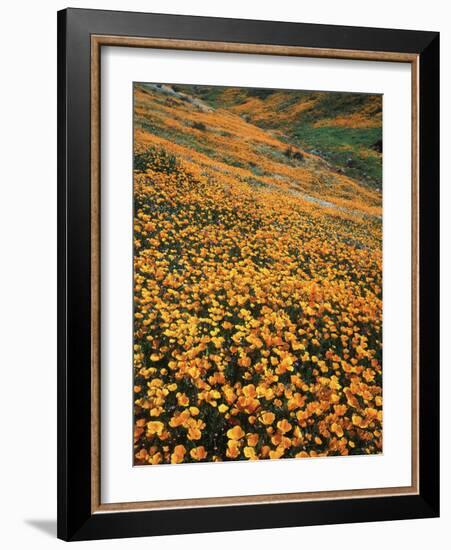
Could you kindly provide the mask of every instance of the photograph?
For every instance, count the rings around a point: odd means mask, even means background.
[[[58,329],[57,426],[58,466],[57,537],[73,541],[273,529],[341,524],[436,518],[440,515],[439,270],[440,34],[432,21],[399,10],[399,23],[374,11],[367,19],[331,4],[342,20],[324,22],[323,14],[287,19],[277,4],[272,18],[244,10],[232,17],[180,12],[176,14],[69,8],[58,11],[57,35]],[[433,30],[417,30],[424,21]]]
[[[235,87],[164,83],[133,82],[133,231],[133,465],[138,466],[269,459],[339,457],[383,454],[382,309],[383,94]]]

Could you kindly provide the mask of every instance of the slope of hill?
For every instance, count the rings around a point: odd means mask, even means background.
[[[363,182],[372,187],[378,189],[382,188],[382,96],[353,93],[273,90],[267,89],[204,87],[194,87],[197,96],[214,107],[220,106],[240,115],[246,120],[262,128],[278,132],[281,139],[301,147],[318,155],[340,168],[344,173]],[[181,91],[188,88],[176,86]]]
[[[137,144],[157,144],[182,157],[189,158],[196,152],[195,162],[215,171],[222,171],[254,185],[275,185],[292,193],[303,194],[306,200],[319,200],[345,209],[364,212],[378,216],[381,212],[381,196],[379,192],[344,174],[341,168],[320,156],[296,145],[282,134],[280,128],[283,124],[286,130],[297,131],[298,123],[292,121],[301,104],[297,103],[292,109],[282,110],[274,117],[274,98],[258,99],[260,117],[255,124],[242,115],[243,104],[235,105],[236,97],[241,89],[229,89],[213,88],[214,92],[219,94],[214,101],[204,93],[196,93],[202,87],[194,87],[189,95],[186,88],[137,84],[135,95],[135,135]],[[271,125],[275,118],[279,127],[276,131],[265,129],[263,125]],[[215,108],[212,104],[225,104]],[[228,102],[233,102],[232,106],[228,108]],[[258,111],[254,105],[253,112]]]
[[[136,84],[134,91],[134,458],[137,465],[208,461],[273,459],[381,453],[382,449],[382,249],[381,193],[343,173],[322,156],[290,142],[280,128],[266,127],[272,120],[264,116],[274,98],[270,95],[251,109],[254,116],[261,110],[262,121],[248,120],[233,102],[237,89],[201,93],[196,89]],[[298,114],[309,110],[300,101],[290,109],[279,113],[287,131],[297,126]]]

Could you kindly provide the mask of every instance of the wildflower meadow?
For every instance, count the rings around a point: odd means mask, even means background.
[[[382,450],[382,98],[376,95],[146,84],[134,84],[134,465],[381,454]]]

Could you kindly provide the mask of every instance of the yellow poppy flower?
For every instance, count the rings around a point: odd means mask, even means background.
[[[171,455],[171,463],[175,464],[180,463],[182,462],[186,453],[186,448],[182,445],[176,445],[173,452]]]
[[[275,418],[275,417],[274,413],[270,412],[263,412],[261,416],[261,422],[266,425],[270,425],[274,422]]]
[[[164,429],[164,425],[162,422],[158,421],[152,421],[147,423],[147,431],[149,435],[153,435],[155,434],[159,436],[161,435]]]
[[[251,460],[255,460],[258,458],[255,452],[255,451],[254,447],[245,447],[243,451],[244,456],[247,458]]]
[[[238,440],[244,437],[245,433],[239,425],[237,425],[227,431],[227,437],[232,440]]]
[[[290,431],[292,429],[292,425],[285,419],[283,419],[277,422],[277,427],[282,433],[286,433]]]
[[[248,434],[247,437],[247,442],[248,446],[253,447],[255,447],[257,444],[259,440],[259,435],[255,433],[253,434]]]
[[[203,460],[207,457],[207,453],[204,446],[199,446],[190,450],[190,456],[195,460]]]

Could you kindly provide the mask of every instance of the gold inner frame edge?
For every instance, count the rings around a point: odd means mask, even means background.
[[[91,256],[91,513],[102,513],[139,510],[154,510],[228,506],[233,505],[270,504],[288,502],[306,502],[316,500],[330,500],[413,495],[419,494],[419,291],[419,122],[419,55],[397,52],[385,52],[239,43],[101,35],[91,35],[91,42]],[[270,55],[411,63],[412,80],[411,92],[412,96],[411,114],[412,186],[411,200],[412,214],[412,366],[412,386],[411,390],[412,412],[412,480],[410,486],[381,488],[238,496],[113,503],[101,503],[100,448],[100,209],[101,182],[100,167],[100,88],[101,76],[100,55],[102,46],[129,47]]]

